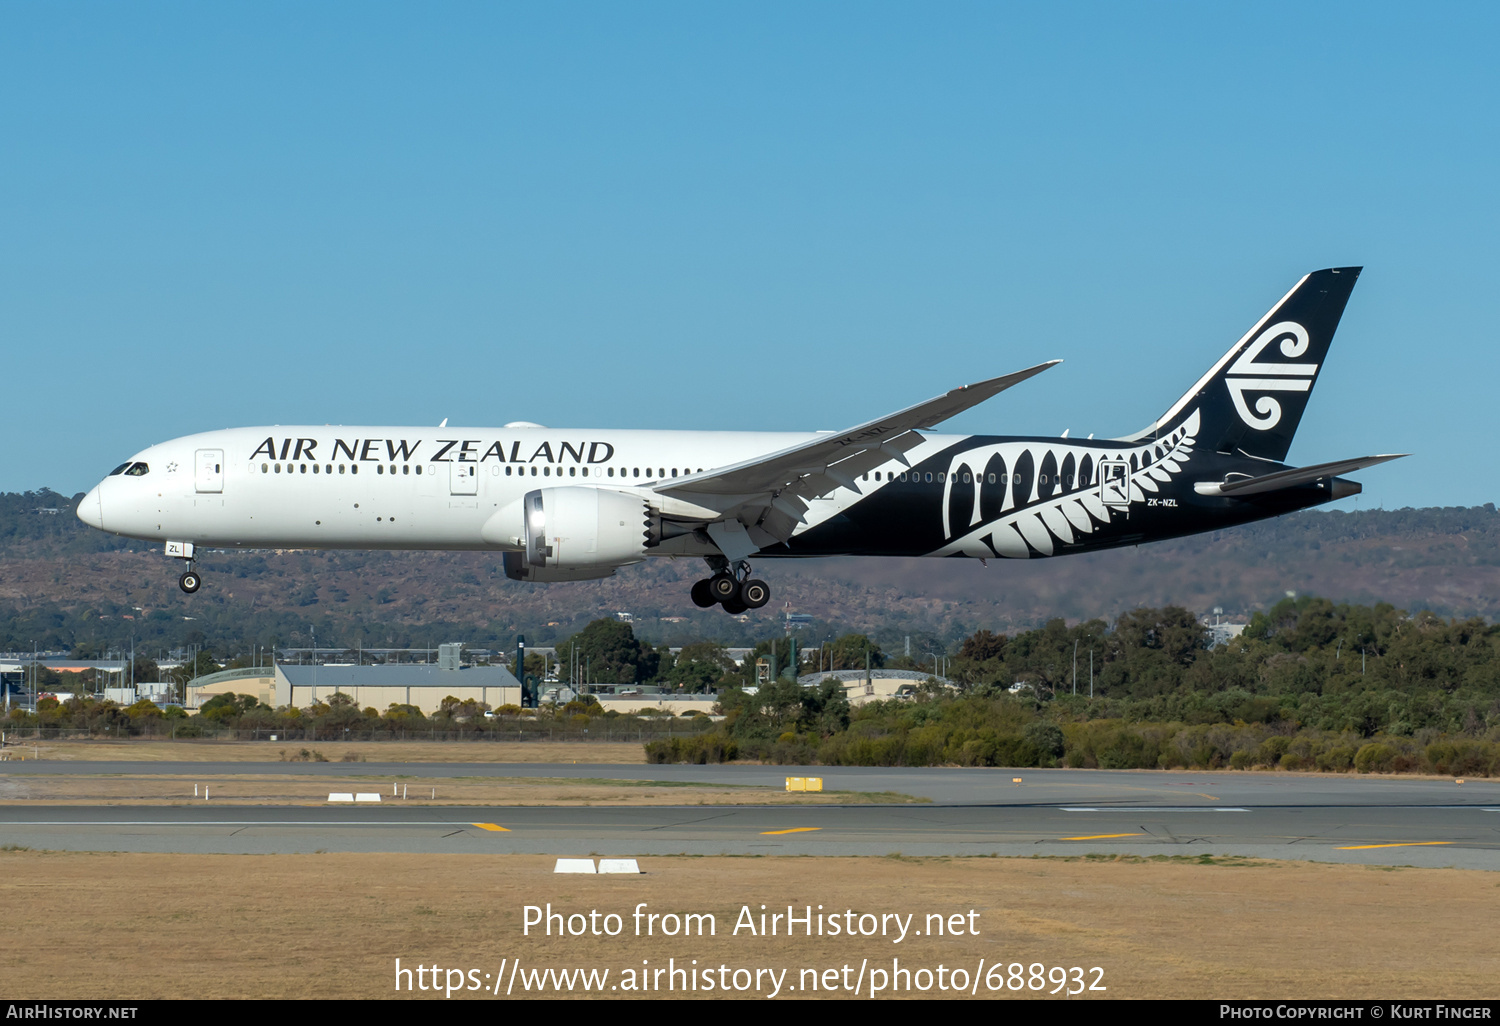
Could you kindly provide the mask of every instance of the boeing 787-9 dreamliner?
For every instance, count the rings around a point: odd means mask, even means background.
[[[76,510],[83,522],[116,534],[164,542],[166,554],[187,561],[179,586],[190,594],[202,585],[192,560],[204,548],[494,550],[511,579],[541,582],[599,579],[654,556],[701,557],[709,572],[690,589],[693,602],[737,613],[767,604],[771,588],[751,572],[751,559],[845,555],[1032,559],[1138,544],[1260,520],[1356,494],[1362,486],[1339,476],[1398,457],[1374,455],[1297,468],[1283,462],[1361,268],[1334,268],[1308,274],[1161,416],[1137,433],[1115,439],[937,434],[933,427],[1054,365],[1057,360],[966,386],[839,433],[574,429],[515,422],[493,429],[390,427],[259,427],[214,431],[161,442],[130,457],[89,492]]]

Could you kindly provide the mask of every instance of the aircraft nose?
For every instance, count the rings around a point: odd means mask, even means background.
[[[88,492],[80,502],[76,510],[76,514],[80,520],[89,525],[100,529],[104,529],[104,521],[102,511],[101,486],[97,485]]]

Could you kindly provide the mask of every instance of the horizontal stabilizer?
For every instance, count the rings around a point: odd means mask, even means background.
[[[1194,489],[1198,494],[1240,497],[1266,493],[1335,477],[1403,457],[1410,454],[1383,454],[1289,469],[1255,477],[1235,476],[1222,482],[1197,482]]]

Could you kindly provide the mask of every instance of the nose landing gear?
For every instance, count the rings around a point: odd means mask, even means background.
[[[729,615],[736,615],[765,606],[770,598],[770,586],[762,580],[750,578],[751,569],[748,562],[741,560],[731,564],[723,556],[708,560],[711,569],[716,571],[713,577],[697,581],[692,587],[691,596],[694,604],[704,609],[719,603]]]
[[[195,547],[192,542],[178,541],[168,541],[165,545],[165,555],[185,561],[186,568],[178,580],[179,587],[185,594],[193,594],[200,589],[202,582],[201,577],[195,569],[194,552]]]

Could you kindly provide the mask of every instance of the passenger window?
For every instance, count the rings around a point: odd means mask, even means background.
[[[340,463],[339,468],[339,473],[343,475],[346,471],[346,465]]]
[[[632,468],[632,477],[640,477],[640,472],[639,468]]]
[[[384,475],[384,469],[383,465],[377,464],[377,474]]]
[[[588,477],[589,473],[589,468],[585,467],[582,470],[582,476]]]
[[[300,464],[300,473],[305,474],[307,473],[307,464]]]
[[[358,470],[358,465],[353,463],[350,467],[350,473],[353,475],[357,474]]]
[[[402,465],[402,472],[403,476],[410,474],[410,465]]]
[[[312,467],[312,472],[317,475],[320,471],[319,465],[314,464]]]
[[[577,467],[569,467],[569,476],[571,477],[576,476],[577,471]]]
[[[992,484],[996,484],[996,475],[993,473],[989,473],[987,476],[987,483]]]
[[[262,465],[262,473],[264,474],[269,473],[269,465],[264,463]]]
[[[416,473],[418,476],[422,475],[423,471],[422,465],[417,465],[416,469]]]
[[[275,473],[280,474],[282,470],[281,464],[277,463],[275,466]]]
[[[550,466],[544,466],[542,472],[544,476],[550,476]]]

